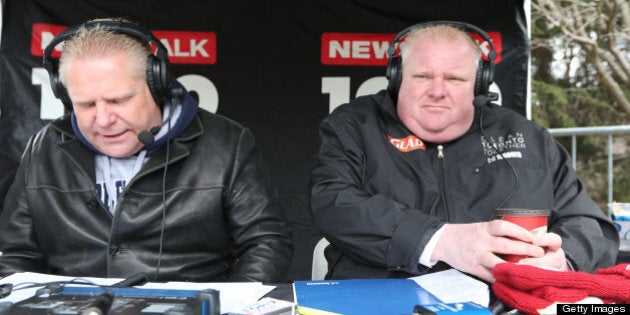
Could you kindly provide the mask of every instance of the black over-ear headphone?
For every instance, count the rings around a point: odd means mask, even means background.
[[[483,100],[479,99],[479,103],[486,103],[494,98],[489,95],[489,85],[493,82],[494,68],[494,61],[497,55],[495,48],[488,34],[481,29],[473,25],[462,22],[452,21],[432,21],[413,25],[405,29],[396,35],[392,43],[388,49],[388,61],[386,73],[388,81],[387,91],[396,99],[402,80],[402,60],[399,47],[401,41],[409,34],[411,30],[418,28],[424,28],[437,25],[447,25],[455,27],[465,31],[475,33],[482,37],[484,41],[488,42],[490,49],[487,55],[488,59],[480,58],[475,82],[474,93],[477,103],[477,97],[482,96]]]
[[[146,74],[148,86],[153,97],[158,105],[161,105],[170,98],[170,85],[167,70],[169,62],[165,46],[152,34],[150,30],[139,25],[127,22],[112,20],[105,21],[92,21],[65,29],[52,40],[44,50],[43,59],[43,65],[49,74],[52,89],[55,96],[60,99],[67,110],[72,112],[72,103],[67,91],[60,79],[58,68],[58,60],[53,60],[51,55],[56,45],[72,37],[83,27],[90,30],[100,27],[113,32],[128,35],[147,42],[153,43],[157,48],[155,54],[149,54],[147,60]]]

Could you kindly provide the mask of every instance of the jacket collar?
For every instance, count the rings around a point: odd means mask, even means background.
[[[77,165],[80,170],[90,178],[95,178],[95,171],[94,152],[77,139],[72,128],[70,114],[63,117],[52,122],[50,126],[61,134],[62,141],[56,145],[68,158],[71,161]]]
[[[376,96],[383,99],[379,103],[383,111],[392,119],[393,119],[400,124],[403,125],[397,113],[396,102],[392,97],[393,97],[387,90],[383,90],[376,94]]]
[[[168,155],[168,164],[171,164],[189,155],[188,142],[202,135],[204,131],[202,124],[198,116],[194,116],[192,121],[185,130],[184,130],[174,139],[156,151],[142,168],[137,176],[143,175],[162,168],[167,164],[166,161]]]

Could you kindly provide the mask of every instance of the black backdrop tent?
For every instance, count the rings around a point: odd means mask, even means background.
[[[500,92],[501,105],[526,115],[529,45],[525,13],[527,9],[523,0],[431,0],[419,1],[397,0],[361,0],[349,1],[327,0],[260,0],[256,1],[160,0],[4,0],[0,54],[0,146],[18,159],[30,136],[51,120],[63,114],[63,106],[52,94],[47,74],[41,64],[42,50],[51,39],[64,28],[97,17],[125,17],[149,27],[167,47],[173,65],[171,71],[196,97],[203,108],[231,118],[250,128],[255,135],[294,231],[295,257],[288,277],[293,280],[310,278],[312,247],[321,236],[312,225],[308,208],[308,184],[318,144],[317,125],[333,108],[357,96],[375,92],[385,87],[386,49],[396,33],[412,24],[432,20],[456,20],[475,24],[489,33],[499,53],[493,90]]]

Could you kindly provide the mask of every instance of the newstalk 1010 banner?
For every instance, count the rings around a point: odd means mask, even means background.
[[[17,159],[30,136],[51,120],[63,114],[63,105],[52,95],[48,75],[42,65],[42,51],[54,36],[68,26],[101,17],[124,17],[150,28],[167,48],[172,65],[169,71],[192,92],[203,108],[231,118],[250,128],[255,135],[294,231],[295,249],[294,264],[289,273],[289,279],[309,279],[313,246],[321,236],[312,226],[308,206],[308,186],[318,144],[318,124],[332,109],[360,95],[376,92],[386,87],[387,49],[396,33],[413,24],[434,20],[455,20],[473,24],[487,31],[497,49],[494,91],[500,92],[500,104],[525,115],[529,46],[523,0],[431,0],[427,1],[381,0],[344,1],[332,0],[268,0],[246,1],[170,0],[5,0],[0,57],[0,146]]]

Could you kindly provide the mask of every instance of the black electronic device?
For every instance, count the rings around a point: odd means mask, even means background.
[[[449,25],[465,31],[477,34],[488,43],[490,50],[487,54],[487,59],[480,58],[474,87],[475,105],[485,104],[489,101],[496,100],[497,96],[490,93],[489,88],[493,81],[494,73],[494,61],[497,55],[495,48],[488,34],[481,29],[473,25],[467,23],[455,21],[432,21],[416,24],[411,26],[398,33],[395,37],[387,51],[388,59],[386,74],[388,81],[387,91],[393,96],[395,102],[402,80],[402,58],[400,55],[399,45],[412,30],[418,28],[423,28],[438,25]]]
[[[72,112],[72,103],[67,91],[59,76],[58,61],[53,59],[52,54],[55,47],[66,40],[72,38],[80,29],[84,28],[90,30],[102,27],[102,28],[116,33],[128,35],[144,42],[153,44],[157,49],[154,54],[148,55],[146,72],[147,82],[152,95],[158,105],[162,104],[170,98],[170,80],[167,69],[169,64],[168,56],[166,47],[153,35],[149,29],[133,23],[116,20],[100,20],[88,22],[68,28],[53,38],[44,50],[43,57],[43,65],[48,72],[52,89],[55,96],[60,99],[67,110]]]
[[[0,315],[70,315],[83,314],[82,312],[94,307],[99,298],[103,295],[104,291],[111,293],[111,304],[106,314],[113,315],[133,315],[137,314],[150,315],[220,315],[219,291],[211,289],[201,290],[185,290],[113,287],[89,287],[65,286],[49,294],[37,295],[14,304],[0,311]]]

